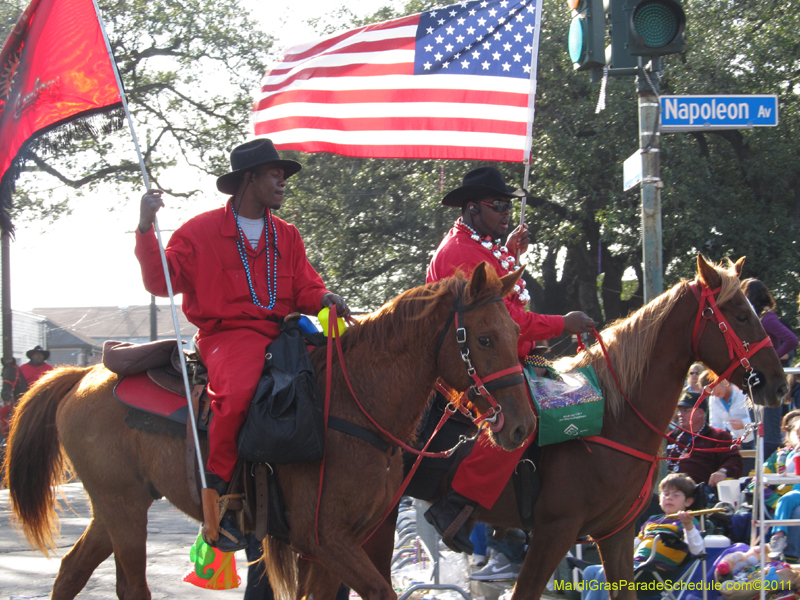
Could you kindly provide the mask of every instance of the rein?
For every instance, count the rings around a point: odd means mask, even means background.
[[[693,359],[698,360],[697,353],[705,326],[709,320],[713,320],[723,334],[732,364],[710,385],[705,387],[694,408],[701,402],[722,379],[727,379],[734,370],[740,365],[745,368],[750,398],[752,399],[753,389],[763,382],[763,376],[754,370],[749,360],[757,351],[773,344],[768,336],[751,346],[748,342],[743,342],[721,317],[715,298],[722,288],[711,289],[703,282],[698,280],[688,285],[700,303],[692,335],[692,347]],[[652,486],[651,481],[658,460],[677,460],[673,458],[650,455],[599,436],[588,436],[582,441],[597,443],[650,463],[650,467],[643,486],[628,512],[623,516],[619,525],[610,533],[598,538],[591,538],[596,542],[612,536],[628,525],[635,517],[648,497]],[[623,398],[639,419],[662,438],[685,448],[690,448],[689,455],[693,450],[709,452],[727,452],[730,448],[694,448],[694,436],[690,446],[679,443],[651,423],[631,402],[622,388],[601,336],[595,328],[591,330],[602,351],[610,372]],[[585,346],[579,337],[579,351],[585,350]],[[719,443],[720,440],[696,436]],[[734,446],[741,442],[741,438],[734,442]],[[589,543],[586,541],[578,541],[575,543]]]
[[[470,361],[465,327],[459,325],[463,319],[463,313],[476,309],[492,302],[502,301],[502,297],[498,296],[474,304],[464,305],[462,299],[465,283],[460,293],[455,296],[451,310],[436,348],[435,356],[437,365],[440,351],[451,323],[455,323],[457,340],[462,359],[465,363],[468,374],[475,383],[469,390],[486,397],[490,404],[489,412],[477,418],[470,414],[473,421],[480,429],[487,424],[491,424],[493,431],[498,431],[503,425],[502,409],[491,394],[490,390],[513,386],[524,381],[520,365],[491,374],[481,379]],[[448,450],[439,452],[427,452],[427,447],[457,408],[452,402],[448,403],[440,420],[431,436],[421,451],[410,446],[393,435],[379,424],[366,410],[359,400],[352,385],[346,368],[339,334],[334,336],[334,325],[337,321],[336,306],[331,305],[328,324],[326,387],[323,416],[327,430],[329,419],[329,409],[332,385],[333,347],[335,343],[342,373],[351,395],[361,411],[375,428],[395,445],[410,453],[417,455],[417,459],[376,527],[365,540],[369,539],[391,512],[410,482],[423,457],[440,458],[451,456],[459,446],[472,439],[462,435],[454,447]],[[324,477],[325,453],[323,453],[320,469],[317,504],[315,514],[315,541],[319,545],[318,521]],[[495,381],[503,377],[519,372],[518,377],[511,378],[502,383]]]

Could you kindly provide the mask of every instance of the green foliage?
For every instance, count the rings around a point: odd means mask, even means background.
[[[800,124],[797,93],[800,74],[800,45],[796,40],[800,16],[792,7],[756,1],[687,0],[686,52],[665,57],[660,92],[678,94],[727,93],[779,93],[781,126],[742,131],[661,135],[664,287],[693,276],[698,251],[714,260],[747,255],[746,276],[759,276],[773,290],[784,314],[793,320],[800,283],[797,276],[797,230],[800,219],[800,157],[794,143]],[[637,92],[633,77],[608,80],[607,108],[598,114],[595,110],[601,86],[590,83],[587,74],[574,72],[565,47],[570,12],[561,0],[545,1],[539,60],[528,221],[534,242],[526,260],[535,279],[528,282],[537,312],[562,314],[577,308],[604,322],[623,316],[642,303],[641,228],[639,190],[622,192],[622,162],[638,148]],[[441,194],[459,185],[461,176],[478,163],[439,161],[372,161],[319,154],[295,156],[309,167],[295,184],[293,207],[310,252],[331,287],[344,291],[355,305],[370,308],[410,286],[422,283],[429,256],[458,214],[439,205]],[[387,7],[357,25],[429,9],[431,2],[414,2],[399,11]],[[522,165],[499,165],[510,184],[522,184]]]

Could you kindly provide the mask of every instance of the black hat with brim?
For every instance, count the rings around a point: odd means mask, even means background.
[[[273,164],[282,168],[284,172],[284,178],[287,179],[301,170],[303,165],[295,161],[281,159],[271,140],[265,138],[261,138],[243,144],[233,149],[230,156],[232,171],[222,176],[217,179],[217,187],[219,191],[232,195],[236,193],[242,178],[245,173],[252,170],[256,167],[267,164]]]
[[[50,355],[50,352],[38,345],[32,349],[26,352],[27,359],[31,359],[33,354],[37,352],[40,352],[44,354],[44,360],[48,359]]]
[[[444,206],[461,207],[467,202],[477,200],[484,197],[499,196],[504,196],[511,199],[525,197],[525,192],[521,189],[516,189],[506,186],[501,172],[493,167],[483,167],[467,172],[462,181],[462,186],[446,194],[441,202]]]
[[[688,391],[683,394],[678,403],[678,406],[683,407],[696,407],[708,412],[708,401],[706,397],[701,404],[697,405],[697,401],[699,400],[701,394],[697,392],[692,392]]]

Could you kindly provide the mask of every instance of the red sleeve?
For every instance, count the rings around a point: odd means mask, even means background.
[[[327,292],[323,280],[313,267],[308,260],[304,244],[296,227],[291,224],[294,262],[293,292],[295,304],[299,311],[305,314],[315,315],[320,311],[322,296]]]
[[[431,282],[453,275],[459,269],[469,277],[479,262],[485,261],[499,273],[497,260],[486,250],[471,240],[461,244],[462,238],[453,235],[451,230],[437,250],[428,268],[427,281]],[[523,306],[507,297],[505,303],[511,317],[520,327],[520,337],[518,345],[519,356],[526,356],[537,340],[545,340],[562,334],[564,326],[563,317],[558,315],[543,315],[525,310]]]
[[[137,227],[135,232],[136,238],[135,254],[140,264],[145,289],[152,294],[161,297],[167,297],[168,293],[157,239],[154,226],[147,233],[141,233]],[[183,283],[183,268],[193,254],[191,246],[179,229],[173,234],[165,250],[174,295],[186,291]]]
[[[536,340],[546,340],[561,335],[564,328],[564,320],[562,315],[544,315],[525,310],[521,305],[506,298],[506,305],[512,318],[520,327],[520,337],[518,343],[518,356],[522,357],[527,356],[536,344]]]

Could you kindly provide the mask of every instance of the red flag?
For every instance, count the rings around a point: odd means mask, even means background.
[[[359,28],[317,42],[289,48],[282,61],[265,75],[254,108],[254,135],[269,137],[277,148],[377,158],[432,158],[489,160],[522,162],[529,157],[542,0],[468,0],[450,6]]]
[[[99,21],[92,0],[33,0],[21,17],[0,51],[0,172],[3,193],[8,195],[13,180],[12,165],[24,144],[33,138],[77,118],[104,111],[121,103],[120,94]]]

